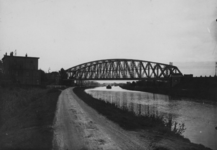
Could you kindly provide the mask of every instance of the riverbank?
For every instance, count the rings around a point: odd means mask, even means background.
[[[52,149],[53,131],[52,127],[54,119],[57,102],[60,91],[57,89],[51,89],[32,87],[6,87],[4,88],[0,87],[0,150],[16,150],[20,149],[25,150],[36,150],[34,149],[47,150]]]
[[[191,143],[188,139],[182,137],[181,134],[184,129],[185,128],[177,125],[176,127],[172,126],[173,122],[163,120],[163,118],[159,116],[138,116],[136,115],[132,112],[130,112],[125,109],[120,109],[115,106],[115,104],[106,103],[106,102],[96,99],[86,93],[84,88],[75,88],[74,91],[78,96],[81,99],[88,105],[93,108],[100,114],[104,116],[108,119],[117,124],[122,128],[129,131],[138,132],[138,133],[140,137],[144,137],[144,140],[151,140],[151,148],[155,150],[160,149],[168,150],[171,149],[189,150],[192,149],[204,150],[210,148],[206,148],[202,145],[196,144]]]
[[[190,89],[172,88],[165,88],[151,87],[137,86],[125,85],[121,85],[120,87],[127,90],[132,90],[136,91],[149,92],[159,94],[163,94],[175,97],[193,98],[197,98],[197,100],[205,101],[216,102],[217,102],[217,92],[216,94],[217,88],[212,88],[208,89],[204,88],[198,89]]]
[[[169,82],[143,80],[138,81],[121,85],[121,88],[129,90],[148,92],[159,94],[163,94],[175,97],[194,98],[203,101],[217,102],[217,77],[191,77],[185,76],[181,78],[179,83],[178,83],[172,87],[171,86]]]

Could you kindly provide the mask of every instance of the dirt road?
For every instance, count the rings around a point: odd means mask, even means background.
[[[118,126],[99,114],[94,110],[88,106],[82,101],[73,93],[72,88],[70,88],[63,91],[60,96],[58,102],[58,107],[56,113],[56,117],[54,125],[55,134],[54,138],[53,143],[54,150],[114,150],[129,150],[136,149],[140,150],[145,149],[149,149],[150,142],[142,140],[138,135],[133,132],[128,132],[122,129]]]

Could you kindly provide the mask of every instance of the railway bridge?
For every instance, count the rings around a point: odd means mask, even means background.
[[[76,80],[168,80],[180,78],[182,75],[181,71],[175,66],[161,63],[148,61],[131,59],[105,59],[103,60],[98,60],[85,63],[72,67],[66,70],[66,71],[68,75],[69,79]]]

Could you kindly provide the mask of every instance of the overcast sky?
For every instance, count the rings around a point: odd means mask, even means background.
[[[33,57],[40,57],[39,62],[39,68],[47,72],[50,67],[50,71],[58,71],[62,68],[66,69],[82,63],[101,59],[124,58],[136,59],[166,63],[173,62],[173,64],[178,66],[183,73],[191,73],[197,76],[202,75],[214,75],[214,62],[217,58],[217,41],[212,35],[213,30],[211,28],[212,23],[217,19],[217,0],[0,0],[0,60],[6,53],[17,50],[17,56],[24,56],[26,53]]]

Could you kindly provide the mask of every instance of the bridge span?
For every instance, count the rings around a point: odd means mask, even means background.
[[[161,63],[146,61],[142,60],[128,59],[105,59],[103,60],[98,60],[85,63],[72,67],[66,70],[67,73],[70,79],[75,80],[137,80],[148,79],[167,80],[172,78],[170,77],[174,77],[177,76],[181,77],[182,75],[181,71],[175,66]]]

